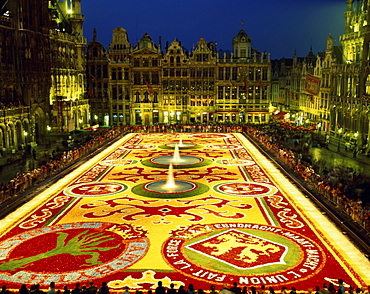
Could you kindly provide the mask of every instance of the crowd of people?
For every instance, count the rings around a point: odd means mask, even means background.
[[[0,182],[0,203],[2,203],[21,194],[70,165],[83,156],[94,151],[100,146],[110,141],[130,128],[124,127],[114,127],[112,128],[107,128],[89,135],[84,142],[80,142],[79,144],[69,148],[66,150],[62,148],[38,155],[40,157],[36,168],[24,172],[18,171],[14,177],[7,183]]]
[[[287,166],[302,178],[309,186],[317,191],[322,197],[336,206],[343,213],[344,213],[370,234],[370,178],[366,175],[357,174],[352,168],[335,166],[327,167],[316,163],[298,149],[299,152],[283,143],[287,141],[284,137],[300,136],[296,133],[289,134],[285,129],[282,135],[278,125],[270,125],[268,126],[245,126],[244,131],[250,136],[257,140],[265,146],[265,148],[271,152]]]
[[[27,285],[23,284],[19,289],[13,289],[9,290],[6,285],[3,285],[0,294],[85,294],[143,294],[145,291],[148,294],[208,294],[273,294],[277,293],[286,294],[356,294],[370,294],[370,286],[366,287],[355,287],[351,285],[346,285],[342,279],[338,279],[335,286],[333,283],[325,283],[321,286],[317,285],[315,288],[303,289],[296,289],[296,287],[292,287],[289,289],[284,286],[280,289],[276,289],[272,286],[268,287],[264,285],[247,287],[247,286],[240,287],[235,281],[232,285],[225,284],[224,283],[219,291],[214,284],[210,285],[209,289],[196,288],[191,282],[186,286],[182,285],[181,284],[177,290],[172,282],[170,285],[163,285],[163,281],[158,281],[157,285],[154,284],[150,289],[131,289],[127,286],[123,289],[112,291],[109,287],[107,282],[102,282],[101,287],[96,287],[93,281],[90,281],[88,285],[82,285],[79,281],[72,290],[66,285],[61,289],[57,289],[55,282],[51,282],[48,289],[41,289],[40,284],[34,284],[28,289]]]
[[[179,124],[175,125],[157,124],[159,125],[141,126],[134,126],[130,127],[130,131],[140,133],[140,132],[145,133],[145,132],[152,133],[178,133],[176,132],[185,133],[192,133],[190,132],[197,133],[195,132],[202,133],[231,133],[242,132],[243,128],[242,126],[229,124],[214,124],[210,125],[204,124]]]

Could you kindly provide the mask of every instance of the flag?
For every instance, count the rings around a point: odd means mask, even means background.
[[[146,84],[148,88],[150,95],[154,95],[154,92],[152,86],[148,83],[150,82],[146,81]]]
[[[94,101],[93,90],[94,89],[90,88],[88,94],[90,98],[91,101]]]
[[[245,91],[247,97],[249,93],[249,82],[247,78],[244,80],[245,88],[247,89]]]
[[[306,77],[304,88],[307,93],[317,96],[319,94],[320,90],[320,88],[321,78],[314,76],[310,74],[307,74]]]

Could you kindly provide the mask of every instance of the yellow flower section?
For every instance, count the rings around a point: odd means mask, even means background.
[[[203,224],[225,222],[225,218],[229,222],[252,222],[258,224],[268,224],[255,199],[229,196],[217,192],[211,189],[205,193],[193,197],[174,199],[158,199],[139,196],[130,191],[133,186],[146,183],[151,181],[139,175],[136,169],[128,170],[124,169],[134,166],[113,166],[98,182],[121,182],[131,187],[126,191],[112,196],[92,197],[84,197],[62,218],[58,220],[57,224],[81,221],[91,222],[132,223],[136,226],[140,226],[149,232],[148,236],[151,244],[148,254],[140,261],[133,265],[130,269],[146,269],[149,264],[154,268],[160,270],[172,270],[163,259],[161,253],[162,244],[169,237],[169,233],[173,230],[199,222]],[[213,161],[211,165],[194,169],[190,175],[181,176],[181,180],[201,183],[211,187],[217,184],[229,182],[227,181],[216,181],[209,183],[207,175],[198,181],[199,175],[205,175],[210,168],[220,168]],[[132,150],[123,159],[134,159],[140,161],[140,157],[163,150],[157,147],[149,150]],[[238,166],[228,166],[214,172],[222,175],[228,172],[235,174],[231,177],[237,181],[245,181]],[[167,175],[157,175],[158,168],[150,168],[137,163],[136,167],[143,168],[145,175],[154,174],[153,180],[165,180]],[[206,146],[212,144],[225,144],[224,140],[207,139],[207,141],[198,139],[191,142],[203,145],[202,151],[213,152]],[[222,154],[223,159],[234,158],[232,153],[228,150],[218,150],[216,154]],[[117,174],[124,172],[128,179],[137,179],[135,183],[128,181],[120,181]],[[139,145],[152,144],[151,136],[143,136],[142,140]],[[231,205],[219,207],[215,205],[224,199],[233,201]],[[240,208],[247,205],[252,208],[243,211],[245,218],[235,218],[240,212]],[[180,151],[180,154],[188,154],[189,150]],[[177,174],[182,171],[175,169],[175,180]],[[193,151],[189,152],[202,158],[202,154],[196,155]],[[195,217],[199,217],[200,221],[194,221]],[[131,135],[128,141],[137,135]],[[163,135],[162,144],[167,135]],[[157,137],[162,135],[154,133]],[[113,152],[109,150],[107,154]],[[111,204],[114,199],[114,205]],[[169,154],[173,151],[169,150]]]

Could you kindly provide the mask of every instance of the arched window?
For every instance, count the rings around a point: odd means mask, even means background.
[[[140,96],[139,92],[136,92],[135,95],[135,103],[140,103]]]
[[[149,93],[146,91],[144,94],[144,99],[143,103],[149,103],[150,102],[149,99]]]
[[[158,103],[158,94],[156,91],[154,94],[153,103]]]

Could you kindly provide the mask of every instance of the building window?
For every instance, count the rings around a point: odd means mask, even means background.
[[[140,103],[140,96],[139,92],[136,92],[135,95],[135,103]]]
[[[152,84],[157,85],[159,84],[159,77],[158,73],[154,72],[153,74],[152,72]]]
[[[140,85],[140,73],[134,73],[134,84],[136,85]]]
[[[218,75],[219,75],[218,79],[220,80],[224,80],[224,68],[220,67],[218,71]]]
[[[218,98],[220,99],[224,99],[223,90],[223,86],[218,86]]]

